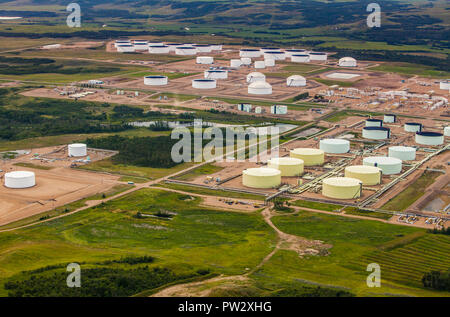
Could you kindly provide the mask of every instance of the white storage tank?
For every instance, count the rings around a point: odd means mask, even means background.
[[[169,54],[170,52],[170,47],[166,45],[153,45],[149,46],[149,50],[148,48],[150,54]]]
[[[383,121],[379,119],[374,119],[370,118],[372,119],[367,119],[365,122],[365,126],[368,127],[382,127],[383,125]]]
[[[313,166],[320,165],[324,164],[325,154],[323,150],[311,148],[297,148],[290,151],[290,157],[302,159],[304,161],[304,165],[307,166]]]
[[[248,74],[246,79],[247,83],[261,82],[265,82],[266,78],[266,77],[263,73],[257,72],[253,72],[249,74]]]
[[[255,61],[254,65],[255,69],[264,69],[265,67],[265,62],[263,61]]]
[[[5,187],[13,189],[23,189],[32,187],[36,185],[35,174],[35,173],[27,171],[15,171],[13,172],[7,173],[4,175],[5,183],[4,182]]]
[[[192,82],[192,87],[198,89],[213,89],[217,87],[217,81],[213,79],[194,79]]]
[[[130,45],[132,44],[130,40],[117,40],[114,45],[117,50],[118,48],[118,46],[121,45]]]
[[[268,95],[272,94],[272,87],[269,83],[262,81],[255,81],[257,82],[252,82],[248,87],[248,92],[249,94],[258,95]]]
[[[404,131],[407,132],[412,132],[416,133],[417,132],[421,132],[423,127],[421,123],[407,122],[409,123],[405,123],[404,127]]]
[[[262,54],[262,52],[258,49],[241,49],[240,52],[240,57],[247,58],[257,58],[261,56]]]
[[[149,43],[142,43],[138,42],[140,43],[135,42],[134,45],[135,51],[147,51],[149,47],[148,44]]]
[[[310,62],[310,58],[309,54],[295,54],[291,56],[291,62],[302,63],[308,63]]]
[[[388,152],[388,156],[390,157],[397,158],[403,161],[412,161],[416,159],[416,149],[412,147],[400,146],[392,146],[394,147],[389,147]]]
[[[363,165],[369,166],[373,166],[377,167],[381,169],[384,175],[390,175],[397,174],[401,173],[402,167],[402,162],[401,160],[397,158],[389,157],[377,156],[379,157],[368,157],[363,159]]]
[[[302,87],[306,86],[306,78],[302,76],[298,75],[293,75],[287,78],[287,86],[290,87]]]
[[[275,61],[280,60],[285,60],[286,58],[286,56],[284,52],[278,51],[268,51],[264,53],[264,58],[267,59],[274,59]]]
[[[122,53],[126,53],[135,52],[135,48],[133,44],[121,44],[117,45],[117,51]]]
[[[288,49],[284,51],[286,52],[285,53],[286,57],[290,57],[289,58],[293,56],[294,55],[300,54],[304,54],[305,52],[305,50],[303,49]]]
[[[415,142],[422,145],[431,145],[429,146],[438,145],[442,145],[444,142],[444,135],[440,133],[434,132],[427,132],[421,131],[423,132],[417,132],[415,136]]]
[[[397,119],[396,115],[390,114],[386,114],[388,115],[384,115],[384,123],[394,123],[398,120]]]
[[[332,177],[323,180],[322,187],[322,195],[329,198],[338,199],[355,199],[361,197],[362,186],[362,182],[359,180],[354,178],[340,177]]]
[[[68,153],[69,157],[82,157],[87,156],[87,145],[85,144],[72,144],[68,145]]]
[[[344,57],[339,60],[339,66],[342,67],[356,67],[357,65],[357,60],[351,57]]]
[[[254,188],[268,189],[269,188],[275,188],[281,185],[281,173],[279,170],[271,168],[251,168],[243,171],[243,185],[247,187]]]
[[[204,72],[204,75],[205,79],[227,79],[228,77],[228,71],[224,70],[208,70]]]
[[[440,89],[448,91],[450,90],[450,79],[446,79],[448,80],[444,80],[440,82]]]
[[[335,154],[339,154],[348,153],[350,150],[350,141],[342,139],[324,139],[320,141],[320,149],[324,151],[326,153]]]
[[[209,56],[199,56],[198,58],[197,56],[196,63],[199,64],[213,64],[214,62],[214,58]]]
[[[193,47],[196,48],[198,53],[210,53],[212,52],[212,48],[211,45],[207,44],[194,44]]]
[[[444,130],[444,135],[448,137],[450,137],[450,125],[449,127],[445,127]]]
[[[230,67],[234,68],[238,68],[242,65],[242,61],[239,59],[231,59],[230,62]]]
[[[276,169],[280,171],[282,176],[290,177],[295,176],[299,176],[303,174],[304,170],[304,164],[303,160],[294,158],[287,157],[283,157],[281,158],[274,158],[269,160],[268,163],[268,167]]]
[[[250,58],[245,57],[241,58],[241,65],[243,65],[248,66],[252,64],[252,59]]]
[[[267,52],[274,51],[281,51],[281,49],[276,47],[264,47],[259,50],[263,53],[261,54],[263,54]]]
[[[183,46],[179,47],[176,47],[175,52],[176,55],[185,56],[189,56],[198,54],[197,53],[197,49],[191,46]]]
[[[310,61],[326,61],[327,59],[327,54],[323,52],[311,52],[309,53],[310,59]]]
[[[361,181],[363,185],[371,186],[380,184],[382,179],[382,171],[380,168],[373,166],[358,165],[354,166],[349,166],[345,168],[345,177],[353,178],[357,179]]]
[[[265,59],[264,62],[266,67],[274,67],[276,63],[275,60],[275,59],[268,58],[270,59]]]
[[[148,76],[144,77],[144,83],[145,85],[154,86],[160,86],[167,85],[168,83],[168,77],[166,76],[154,75],[150,75],[152,76]]]
[[[212,44],[211,47],[212,51],[221,51],[223,46],[222,44]]]
[[[164,44],[169,47],[169,51],[171,52],[175,52],[177,47],[183,46],[182,45],[182,43],[166,43],[168,44]]]
[[[390,138],[390,130],[389,128],[381,127],[365,127],[362,134],[363,138],[375,140],[384,140]]]

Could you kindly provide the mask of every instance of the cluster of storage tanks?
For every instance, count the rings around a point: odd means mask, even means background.
[[[187,56],[191,55],[195,55],[199,53],[210,53],[214,51],[222,51],[222,45],[218,44],[193,44],[171,43],[155,42],[151,42],[147,40],[117,40],[114,45],[118,52],[124,53],[137,52],[147,52],[151,54],[166,54],[173,53],[177,55]]]

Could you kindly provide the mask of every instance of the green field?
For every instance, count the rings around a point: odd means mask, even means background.
[[[411,76],[416,75],[427,77],[438,78],[450,78],[450,72],[443,71],[437,70],[432,67],[422,65],[407,63],[385,63],[378,66],[369,68],[372,70],[393,73],[397,73]]]
[[[223,168],[216,165],[209,163],[211,164],[206,164],[199,167],[189,172],[176,177],[177,180],[190,181],[195,179],[200,176],[213,174],[218,172],[222,170]]]

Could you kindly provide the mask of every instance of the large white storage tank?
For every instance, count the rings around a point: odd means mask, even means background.
[[[388,115],[384,115],[384,120],[382,120],[386,123],[394,123],[398,120],[397,119],[396,115],[390,114],[386,114]]]
[[[194,79],[192,82],[192,87],[198,89],[213,89],[217,87],[217,81],[213,79]]]
[[[400,146],[392,146],[394,147],[389,147],[388,152],[388,156],[390,157],[397,158],[403,161],[412,161],[416,159],[416,149],[412,147]]]
[[[421,131],[423,132],[417,132],[415,136],[415,142],[422,145],[431,145],[429,146],[438,145],[442,145],[444,142],[444,135],[440,133],[434,132],[427,132]]]
[[[342,67],[356,67],[357,65],[357,60],[351,57],[344,57],[339,60],[339,66]]]
[[[448,91],[450,90],[450,79],[446,79],[448,80],[444,80],[440,82],[440,89]]]
[[[118,48],[118,46],[123,45],[130,45],[132,44],[130,40],[117,40],[114,45],[117,50]]]
[[[239,59],[231,59],[230,62],[230,67],[233,68],[238,68],[242,65],[242,61]]]
[[[444,135],[448,137],[450,137],[450,125],[449,127],[445,127],[444,130]]]
[[[68,145],[68,153],[69,157],[80,157],[87,156],[87,145],[85,144],[72,144]]]
[[[255,81],[257,82],[252,82],[248,87],[248,92],[249,94],[258,95],[268,95],[272,94],[272,87],[269,83],[262,81]]]
[[[228,71],[224,70],[208,70],[204,72],[204,77],[207,79],[227,79],[228,77]]]
[[[292,57],[294,55],[300,54],[304,54],[305,52],[305,50],[303,49],[288,49],[284,51],[286,52],[285,53],[286,57]]]
[[[362,134],[363,138],[377,140],[384,140],[390,138],[390,130],[389,128],[379,127],[365,127]]]
[[[257,58],[261,56],[262,54],[262,52],[258,49],[241,49],[239,55],[241,56],[239,57],[250,58]]]
[[[324,151],[326,153],[335,154],[339,154],[348,153],[350,150],[350,141],[342,139],[324,139],[320,141],[320,149]]]
[[[382,175],[382,170],[379,168],[374,166],[357,165],[353,166],[349,166],[345,168],[345,177],[354,178],[360,180],[363,184],[368,186],[377,185],[381,183]]]
[[[241,58],[241,64],[247,66],[251,65],[252,63],[252,59],[250,58],[245,57]]]
[[[365,122],[365,126],[368,127],[382,127],[383,125],[383,121],[379,119],[374,119],[370,118],[372,119],[367,119]]]
[[[291,177],[292,176],[299,176],[303,174],[304,170],[304,161],[300,159],[293,158],[287,157],[283,157],[281,158],[274,158],[269,160],[268,162],[268,166],[269,168],[273,168],[278,170],[281,172],[281,176]]]
[[[221,51],[223,46],[222,44],[212,44],[211,47],[212,51]]]
[[[290,157],[300,159],[304,161],[304,165],[307,166],[312,166],[321,165],[324,163],[325,157],[325,153],[324,151],[320,149],[308,148],[297,148],[290,151]]]
[[[135,52],[135,48],[133,44],[121,44],[117,45],[117,51],[122,53],[126,53]]]
[[[274,67],[276,63],[277,62],[273,59],[265,59],[264,62],[266,67]]]
[[[263,53],[263,54],[267,52],[274,51],[279,51],[280,53],[281,49],[280,48],[274,47],[264,47],[259,50]]]
[[[254,65],[255,69],[265,69],[266,66],[264,61],[255,61]]]
[[[407,132],[412,132],[416,133],[417,132],[421,132],[423,127],[421,123],[407,122],[409,123],[405,123],[404,127],[404,131]]]
[[[295,54],[291,56],[291,62],[304,63],[308,63],[310,62],[310,58],[309,54]]]
[[[35,173],[27,171],[15,171],[13,172],[7,173],[4,175],[5,183],[4,182],[5,187],[13,189],[23,189],[32,187],[36,185],[35,177]]]
[[[189,56],[198,54],[197,53],[197,49],[191,46],[183,46],[179,47],[176,47],[175,52],[176,55],[185,56]]]
[[[211,53],[212,51],[212,46],[208,44],[194,44],[193,47],[196,48],[198,53]]]
[[[145,85],[154,86],[160,86],[167,85],[168,83],[168,78],[167,76],[153,75],[152,76],[148,76],[144,77],[144,83]]]
[[[322,195],[329,198],[338,199],[355,199],[361,197],[362,183],[360,180],[354,178],[340,177],[334,177],[323,180],[322,187]]]
[[[213,64],[214,62],[214,58],[209,56],[199,56],[198,58],[197,56],[196,63],[199,64]]]
[[[278,51],[268,51],[264,53],[264,58],[267,59],[273,59],[277,61],[278,60],[285,60],[286,58],[286,56],[284,52]]]
[[[298,75],[293,75],[287,78],[287,86],[290,87],[302,87],[306,86],[306,78],[302,76]]]
[[[311,52],[309,53],[310,59],[310,61],[326,61],[327,59],[327,54],[323,52]]]
[[[149,47],[147,42],[136,42],[135,40],[134,45],[135,51],[147,51]]]
[[[182,43],[166,43],[168,44],[164,44],[169,47],[169,51],[171,52],[175,52],[177,47],[183,46],[182,45]]]
[[[263,189],[270,188],[275,188],[281,185],[281,171],[271,168],[251,168],[243,171],[243,185],[247,187],[254,188],[259,188]]]
[[[261,82],[265,82],[266,78],[266,77],[263,73],[257,72],[253,72],[249,74],[248,74],[246,78],[247,83]]]
[[[148,49],[150,54],[169,54],[170,52],[170,47],[166,45],[153,45],[148,47],[150,48]]]
[[[368,157],[363,159],[363,165],[369,166],[373,166],[377,167],[381,169],[384,175],[389,175],[398,174],[401,172],[402,168],[402,161],[399,159],[391,157],[384,157],[380,156],[378,157]]]

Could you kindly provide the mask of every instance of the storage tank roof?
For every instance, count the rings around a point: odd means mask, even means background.
[[[368,157],[364,159],[364,162],[375,164],[374,163],[385,165],[391,165],[402,164],[402,161],[399,159],[391,157],[384,157],[381,156],[377,157]]]
[[[355,59],[351,57],[344,57],[339,60],[341,62],[356,62],[356,59]]]
[[[322,143],[329,144],[339,144],[346,145],[350,143],[350,141],[342,139],[325,139],[321,140]]]
[[[346,167],[346,170],[352,172],[360,174],[371,174],[378,173],[382,170],[379,168],[374,166],[356,165],[354,166],[350,166]]]
[[[296,154],[307,155],[319,155],[324,154],[324,151],[319,149],[309,148],[297,148],[290,151]]]
[[[75,144],[70,144],[69,146],[73,148],[81,148],[86,147],[86,144],[77,143]]]
[[[269,162],[278,165],[299,165],[304,164],[304,161],[300,159],[287,157],[283,157],[279,158],[273,158],[269,160]]]
[[[423,125],[420,123],[412,122],[408,122],[404,124],[406,125],[421,126]]]
[[[390,131],[390,129],[385,127],[365,127],[362,129],[367,130],[371,130],[386,131]]]
[[[415,152],[416,150],[416,149],[412,147],[400,146],[393,146],[388,149],[400,152]]]
[[[250,73],[246,76],[249,77],[264,77],[266,76],[262,73],[258,72],[254,72]]]
[[[262,167],[264,168],[252,168],[244,170],[244,172],[246,175],[257,176],[274,176],[281,175],[281,171],[278,170],[273,168],[266,168]]]
[[[350,187],[359,186],[362,182],[359,180],[354,178],[344,177],[331,177],[333,178],[328,178],[323,181],[323,183],[328,185],[342,187]]]
[[[24,178],[36,176],[34,172],[24,171],[12,171],[14,172],[7,173],[6,172],[5,177],[10,178],[14,178],[19,179]]]
[[[384,121],[380,119],[376,119],[370,118],[371,119],[367,119],[366,121],[373,122],[382,122]]]
[[[273,87],[269,84],[269,83],[261,81],[256,81],[258,82],[254,82],[249,85],[250,88],[255,88],[264,89]]]
[[[416,134],[423,136],[432,137],[440,137],[444,135],[442,133],[432,132],[417,132]]]
[[[286,79],[290,81],[293,80],[306,80],[305,77],[304,77],[300,75],[293,75],[287,78],[289,79]]]
[[[255,52],[259,52],[261,50],[257,49],[241,49],[241,51]]]

